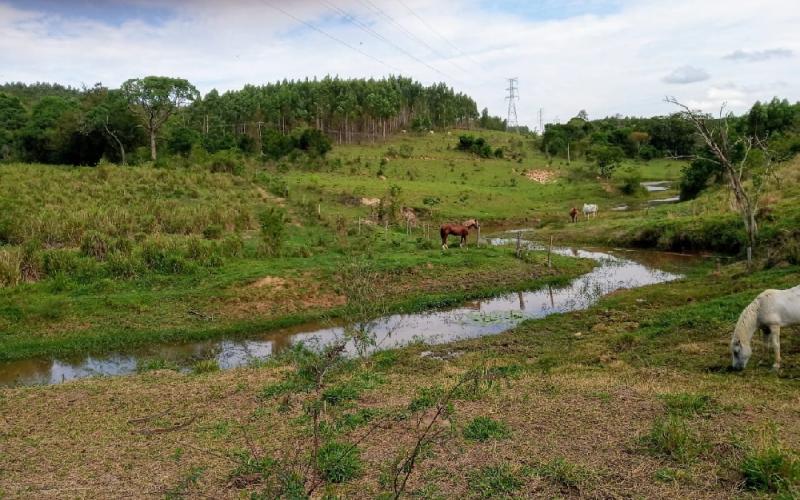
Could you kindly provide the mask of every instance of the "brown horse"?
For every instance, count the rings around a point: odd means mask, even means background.
[[[470,228],[480,228],[478,221],[474,219],[470,219],[461,224],[451,224],[447,223],[440,226],[440,233],[442,241],[442,249],[445,250],[448,248],[447,241],[447,237],[451,234],[461,236],[460,245],[462,248],[467,242],[467,238]]]
[[[571,210],[570,210],[569,214],[571,218],[571,222],[573,223],[577,222],[577,220],[579,212],[577,208],[573,206]]]

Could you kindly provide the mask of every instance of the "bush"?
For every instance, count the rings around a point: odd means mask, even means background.
[[[360,476],[363,468],[360,456],[360,451],[356,446],[345,443],[333,442],[329,442],[321,447],[318,452],[317,459],[317,467],[320,474],[325,480],[334,483],[342,483]]]
[[[494,155],[494,151],[484,138],[480,137],[476,138],[470,135],[460,135],[457,147],[458,150],[470,152],[484,158],[490,158]]]
[[[225,229],[219,224],[212,224],[203,229],[203,234],[204,238],[208,239],[213,240],[219,239],[222,235]]]
[[[158,238],[146,240],[141,247],[141,260],[146,267],[151,270],[166,274],[180,274],[188,271],[190,267],[175,244]]]
[[[241,175],[244,173],[245,167],[243,162],[234,150],[223,150],[211,155],[209,162],[209,168],[211,172],[220,173],[226,173],[234,175]]]
[[[141,274],[142,268],[141,262],[131,255],[127,255],[119,253],[111,253],[106,260],[106,268],[109,275],[113,277],[127,279],[135,278]]]
[[[288,221],[286,213],[283,209],[276,207],[270,207],[262,211],[258,215],[261,231],[262,243],[260,249],[263,254],[270,256],[275,256],[279,254],[284,242],[285,230]]]
[[[187,240],[186,258],[193,260],[206,267],[220,267],[223,263],[222,258],[219,253],[217,245],[213,242],[205,241],[195,236],[191,237]]]
[[[645,189],[641,184],[642,176],[639,168],[632,166],[627,166],[619,170],[617,177],[619,181],[619,188],[622,193],[626,195],[634,195],[641,194]]]
[[[302,128],[294,131],[292,137],[294,144],[294,148],[304,151],[314,157],[322,157],[333,148],[330,140],[321,130],[310,128]]]
[[[490,418],[481,416],[474,419],[463,429],[463,435],[466,439],[481,442],[491,439],[502,439],[508,437],[510,433],[506,425],[503,423]]]
[[[679,186],[680,196],[680,201],[686,201],[696,198],[709,184],[714,179],[718,179],[721,172],[718,164],[703,158],[699,158],[692,161],[689,166],[685,167],[682,171],[682,175]]]
[[[242,256],[244,248],[244,242],[240,235],[236,234],[230,234],[223,239],[220,243],[220,251],[223,257],[238,257]]]
[[[110,240],[107,236],[95,231],[86,232],[80,242],[80,250],[83,255],[94,258],[101,261],[106,259],[107,255],[111,250],[112,245]]]

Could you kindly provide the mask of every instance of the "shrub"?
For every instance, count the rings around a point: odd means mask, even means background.
[[[208,226],[203,230],[203,235],[205,239],[215,240],[221,238],[224,231],[222,225],[218,224],[212,224]]]
[[[236,175],[241,175],[244,171],[244,164],[237,154],[234,150],[222,150],[211,155],[209,162],[209,168],[211,172],[220,173],[226,173]]]
[[[497,421],[488,417],[481,416],[475,418],[467,424],[463,430],[463,435],[466,439],[481,442],[491,439],[502,439],[508,437],[510,433],[506,425],[502,422]]]
[[[213,242],[204,241],[197,237],[190,237],[187,241],[186,258],[193,260],[206,267],[218,267],[223,264],[222,259],[219,253],[217,245]]]
[[[292,136],[295,148],[306,152],[311,156],[323,156],[332,149],[331,141],[325,133],[317,129],[311,128],[302,128],[294,131]]]
[[[483,158],[491,158],[495,153],[491,146],[487,142],[484,138],[480,137],[476,138],[470,135],[460,135],[457,147],[458,150],[470,152]]]
[[[325,480],[334,483],[342,483],[360,476],[363,468],[359,449],[354,445],[336,442],[329,442],[321,447],[318,452],[317,459],[317,467],[320,474]]]
[[[322,397],[324,401],[331,405],[336,405],[348,400],[353,400],[359,398],[360,392],[354,383],[343,383],[326,389],[323,393]]]
[[[55,276],[59,274],[70,275],[75,274],[79,267],[79,257],[74,251],[63,249],[53,249],[42,253],[42,268],[45,274],[49,276]]]
[[[498,466],[490,466],[468,473],[469,489],[480,498],[488,499],[488,498],[511,497],[524,483],[515,475],[508,465],[503,464]]]
[[[288,221],[286,213],[283,209],[276,207],[270,207],[262,211],[258,215],[261,231],[262,244],[260,249],[263,254],[270,256],[275,256],[279,254],[284,242],[285,230]]]
[[[190,267],[175,244],[166,241],[159,238],[155,238],[144,241],[141,247],[141,260],[146,267],[151,270],[166,274],[180,274],[188,271]]]
[[[641,184],[642,176],[639,168],[632,166],[626,166],[620,170],[617,176],[619,181],[619,188],[622,193],[626,195],[636,195],[641,193],[645,190]]]
[[[97,260],[105,260],[108,254],[111,250],[112,245],[108,237],[96,231],[89,231],[82,237],[80,245],[80,250],[83,255],[94,258]]]
[[[220,243],[220,251],[223,257],[239,257],[243,254],[244,246],[244,242],[240,235],[236,234],[230,234],[223,239]]]
[[[106,270],[110,276],[120,278],[129,279],[137,277],[142,272],[142,267],[141,262],[131,255],[127,255],[119,253],[111,253],[106,260]]]

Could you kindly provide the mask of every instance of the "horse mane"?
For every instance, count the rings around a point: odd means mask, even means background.
[[[746,345],[749,344],[751,338],[758,325],[758,314],[760,306],[760,300],[761,296],[759,295],[744,309],[740,315],[733,333],[733,338],[736,339],[738,338],[741,343]]]

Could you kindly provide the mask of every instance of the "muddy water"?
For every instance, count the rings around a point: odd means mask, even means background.
[[[640,252],[620,250],[557,248],[553,252],[567,256],[595,259],[598,264],[592,271],[577,278],[565,286],[514,293],[467,303],[455,308],[411,314],[398,314],[375,320],[373,327],[379,348],[395,347],[419,340],[429,343],[439,343],[500,333],[513,327],[525,319],[545,317],[550,314],[584,309],[592,305],[602,296],[623,288],[632,288],[680,279],[680,269],[690,265],[695,257],[657,252]],[[313,323],[244,338],[216,340],[182,344],[156,345],[121,353],[58,359],[30,359],[0,364],[0,385],[53,384],[84,377],[122,375],[136,372],[140,364],[158,358],[186,370],[199,359],[215,359],[222,370],[242,366],[268,357],[298,342],[320,345],[340,337],[343,332],[341,326]],[[516,243],[516,231],[511,231],[503,237],[487,240],[494,245]],[[522,240],[528,248],[537,248],[534,243]]]

